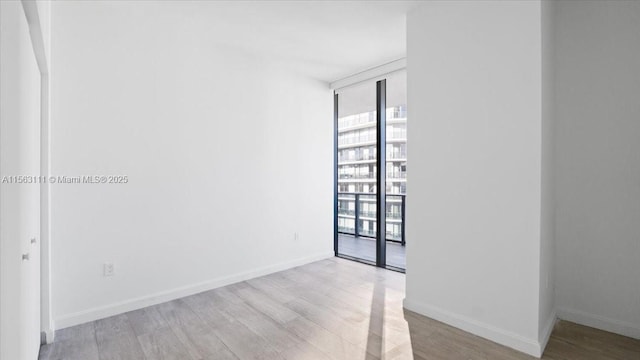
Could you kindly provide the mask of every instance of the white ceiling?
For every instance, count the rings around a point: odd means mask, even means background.
[[[411,1],[262,1],[164,1],[153,3],[158,6],[168,6],[174,15],[184,17],[186,21],[207,21],[207,35],[212,42],[223,44],[243,52],[284,62],[293,69],[323,81],[330,82],[369,68],[377,66],[406,56],[406,12],[416,3]]]

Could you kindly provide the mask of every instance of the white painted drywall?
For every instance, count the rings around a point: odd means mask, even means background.
[[[26,17],[21,1],[1,1],[0,6],[0,178],[4,180],[0,184],[0,359],[36,359],[38,355],[40,333],[39,302],[40,269],[39,244],[39,186],[37,182],[17,183],[18,179],[26,180],[39,175],[40,97],[40,75],[33,49]],[[28,254],[29,259],[22,260],[22,254]],[[30,242],[32,238],[36,239],[35,243]]]
[[[45,335],[46,343],[52,343],[54,338],[54,326],[52,308],[51,251],[51,216],[50,193],[51,185],[48,181],[41,185],[41,257],[41,328]],[[40,26],[42,33],[44,49],[44,55],[46,59],[46,71],[41,70],[41,162],[40,166],[41,176],[49,176],[51,163],[50,148],[51,141],[50,86],[51,48],[51,1],[47,0],[37,1]]]
[[[640,71],[640,2],[628,1],[594,1],[586,2],[562,1],[556,4],[556,73],[557,169],[557,301],[559,317],[631,336],[640,337]]]
[[[555,2],[551,0],[543,0],[541,4],[542,14],[541,20],[542,24],[542,141],[541,208],[540,271],[539,329],[538,338],[543,349],[545,347],[556,321],[555,294],[555,209],[555,150],[554,146],[555,124],[554,69],[554,50],[553,52],[555,29]]]
[[[44,52],[48,62],[50,58],[51,43],[50,43],[51,9],[51,0],[35,0],[38,14],[39,22],[39,27],[42,33]]]
[[[332,232],[332,94],[327,84],[294,73],[287,68],[209,41],[210,17],[199,12],[142,2],[54,2],[52,10],[52,172],[57,175],[128,175],[127,184],[57,184],[52,187],[53,305],[57,328],[136,308],[244,278],[333,255]],[[115,275],[107,278],[102,275],[104,261],[115,263]],[[299,232],[299,241],[294,241],[294,232]]]
[[[40,176],[49,176],[50,160],[50,127],[49,86],[50,48],[51,0],[38,0],[34,1],[26,0],[22,2],[29,26],[31,41],[41,74],[40,79]],[[46,342],[51,343],[54,335],[51,308],[51,288],[50,265],[51,258],[50,245],[50,186],[49,182],[40,183],[40,234],[39,238],[41,270],[40,283],[40,329],[46,334]]]
[[[539,1],[504,2],[500,1],[433,1],[424,4],[408,14],[408,105],[412,119],[408,132],[410,172],[407,197],[407,290],[405,307],[531,354],[540,355],[539,330],[542,148],[541,65],[541,5]]]

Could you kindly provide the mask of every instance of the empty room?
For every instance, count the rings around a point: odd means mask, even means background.
[[[515,359],[584,360],[640,360],[640,0],[344,0],[0,0],[0,360],[388,359],[500,360]]]

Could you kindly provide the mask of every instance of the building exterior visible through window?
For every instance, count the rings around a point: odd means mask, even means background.
[[[338,185],[339,193],[376,193],[376,111],[370,111],[338,118]],[[387,140],[386,149],[386,191],[388,196],[387,201],[387,239],[400,241],[401,236],[401,197],[391,195],[406,195],[406,174],[407,166],[406,133],[407,115],[406,104],[400,104],[386,109],[386,136]],[[375,236],[376,214],[375,196],[364,196],[360,195],[360,235],[367,236]],[[355,229],[355,206],[354,195],[338,195],[340,214],[338,219],[339,231],[353,233]]]

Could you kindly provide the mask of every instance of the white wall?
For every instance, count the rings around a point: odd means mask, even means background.
[[[617,1],[585,2],[563,1],[557,4],[556,54],[557,144],[557,299],[559,317],[640,338],[640,73],[637,68],[640,63],[640,3]]]
[[[539,355],[541,350],[539,327],[541,225],[542,129],[541,86],[541,5],[539,1],[504,2],[500,1],[435,1],[424,4],[408,14],[408,104],[412,119],[408,132],[410,171],[407,208],[407,288],[405,307],[530,354]]]
[[[172,6],[153,6],[149,3],[95,2],[57,2],[53,4],[52,59],[52,172],[57,175],[128,175],[128,184],[57,184],[52,188],[53,294],[54,315],[57,329],[256,275],[332,255],[332,95],[326,84],[289,72],[284,65],[273,64],[207,41],[208,18],[195,11],[178,11]],[[102,277],[102,263],[114,262],[116,276]],[[299,232],[300,239],[294,242],[294,232]]]
[[[36,0],[36,5],[38,13],[39,23],[43,38],[43,43],[44,53],[46,54],[46,58],[50,60],[51,40],[50,34],[51,16],[51,0]]]
[[[542,13],[542,145],[541,153],[542,167],[541,180],[542,184],[541,203],[540,277],[539,324],[539,333],[538,338],[544,348],[556,322],[555,291],[555,222],[556,218],[555,187],[555,148],[554,144],[555,130],[555,120],[554,73],[555,69],[553,48],[555,31],[555,0],[543,0],[541,5]]]
[[[40,96],[40,75],[29,32],[29,28],[22,3],[18,1],[1,1],[0,8],[0,176],[4,180],[0,184],[0,359],[36,359],[39,346],[39,271],[39,185],[35,183],[17,183],[11,177],[39,175]],[[29,254],[29,260],[22,260],[23,254]],[[32,238],[36,239],[35,243],[30,242]]]
[[[51,0],[36,0],[35,2],[27,1],[23,2],[30,28],[35,55],[41,72],[40,83],[41,94],[40,101],[40,175],[49,177],[50,172],[50,132],[49,81],[51,33],[50,29],[51,21]],[[40,185],[40,256],[41,262],[40,303],[41,307],[40,318],[40,329],[46,334],[46,343],[52,343],[54,335],[51,305],[51,279],[50,268],[51,264],[50,237],[50,184],[46,182]]]

